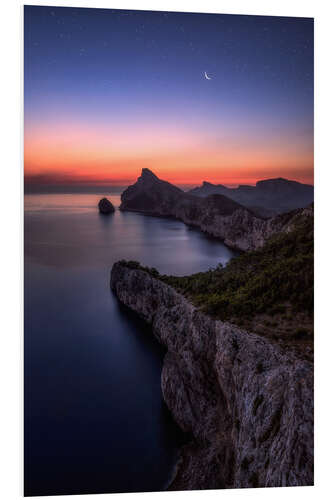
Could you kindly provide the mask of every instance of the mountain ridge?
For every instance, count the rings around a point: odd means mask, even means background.
[[[270,236],[288,225],[290,220],[295,214],[291,213],[285,217],[279,216],[267,219],[259,215],[253,210],[222,194],[214,193],[206,197],[196,196],[184,191],[168,182],[160,179],[148,169],[143,169],[141,174],[136,183],[130,186],[122,193],[120,211],[133,211],[148,215],[163,217],[172,217],[182,221],[188,225],[197,227],[204,232],[220,239],[229,247],[245,251],[251,250],[261,247]]]
[[[234,200],[257,213],[266,216],[282,213],[298,208],[302,208],[313,202],[314,196],[314,187],[309,184],[304,184],[297,181],[286,179],[282,177],[267,179],[257,181],[255,186],[247,185],[240,185],[236,188],[230,188],[221,184],[214,184],[207,181],[203,181],[201,186],[189,190],[188,193],[195,196],[204,197],[214,194],[222,194]]]

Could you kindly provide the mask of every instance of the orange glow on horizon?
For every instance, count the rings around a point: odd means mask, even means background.
[[[280,138],[271,137],[261,140],[250,132],[236,140],[226,130],[220,139],[213,140],[185,127],[167,124],[163,126],[155,126],[151,123],[145,123],[141,126],[100,126],[66,122],[65,124],[56,123],[36,126],[32,125],[26,126],[24,155],[25,175],[27,182],[38,184],[52,183],[50,184],[70,183],[129,185],[134,182],[140,174],[142,168],[149,168],[161,178],[178,185],[199,185],[204,180],[217,184],[235,185],[244,184],[254,184],[258,180],[277,177],[283,177],[313,184],[313,150],[301,142],[288,137]]]

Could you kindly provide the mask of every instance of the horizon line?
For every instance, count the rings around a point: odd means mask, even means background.
[[[125,189],[136,182],[137,178],[131,182],[131,180],[125,181],[121,184],[109,182],[89,181],[77,181],[71,180],[68,182],[47,182],[47,178],[40,182],[36,181],[33,176],[24,176],[24,194],[44,194],[61,193],[65,194],[86,193],[103,193],[110,192],[115,194],[119,194]],[[169,181],[166,181],[184,190],[191,189],[202,186],[204,182],[217,186],[218,184],[228,188],[237,188],[241,186],[256,186],[258,182],[263,181],[282,179],[293,182],[314,187],[314,182],[302,182],[296,179],[292,179],[284,177],[268,177],[266,178],[261,178],[253,182],[239,183],[235,183],[211,182],[206,180],[202,180],[201,183],[173,183]]]

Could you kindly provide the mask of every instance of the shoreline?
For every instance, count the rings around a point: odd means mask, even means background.
[[[180,294],[170,286],[151,276],[145,271],[128,268],[119,262],[112,267],[111,286],[119,301],[126,305],[153,327],[153,333],[167,349],[162,368],[161,383],[163,398],[180,429],[193,438],[180,448],[180,453],[166,485],[166,490],[220,489],[251,487],[313,485],[313,365],[307,361],[299,359],[291,353],[283,352],[279,346],[264,338],[228,323],[213,319],[201,313]]]
[[[129,209],[120,209],[120,207],[117,207],[119,211],[125,213],[127,212],[150,217],[161,219],[166,219],[175,221],[180,222],[190,229],[195,230],[204,235],[208,238],[223,244],[229,249],[238,254],[244,253],[246,251],[236,246],[232,246],[230,243],[226,243],[224,239],[218,236],[208,232],[201,228],[199,224],[195,224],[187,222],[178,217],[171,215],[163,215],[155,214],[151,212],[147,212],[139,210]]]

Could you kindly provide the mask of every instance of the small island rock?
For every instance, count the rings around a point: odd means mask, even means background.
[[[102,198],[99,202],[98,206],[100,213],[105,214],[109,214],[114,212],[115,210],[115,209],[112,203],[106,198]]]

